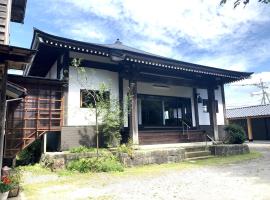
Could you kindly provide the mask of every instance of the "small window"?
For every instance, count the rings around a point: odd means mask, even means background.
[[[98,102],[103,99],[104,100],[110,100],[110,92],[108,91],[106,91],[101,94],[101,92],[97,90],[88,90],[82,89],[84,90],[80,90],[80,107],[82,108],[95,107],[95,103],[94,96],[97,102]]]
[[[203,99],[203,112],[209,112],[209,105],[210,107],[208,99]],[[219,111],[218,106],[218,102],[219,101],[215,100],[215,103],[216,113],[220,112]]]

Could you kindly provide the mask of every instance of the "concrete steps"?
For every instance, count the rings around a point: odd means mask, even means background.
[[[193,147],[189,147],[185,148],[185,154],[186,160],[197,160],[210,158],[215,156],[212,156],[210,151],[209,151],[208,147],[202,146],[195,146]]]

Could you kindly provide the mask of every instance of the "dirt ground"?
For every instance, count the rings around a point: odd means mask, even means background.
[[[155,199],[168,200],[172,199],[183,200],[264,200],[270,200],[270,143],[255,143],[250,145],[250,149],[259,151],[263,153],[263,157],[243,162],[216,166],[211,166],[182,170],[171,170],[155,176],[147,176],[117,177],[112,177],[108,180],[98,182],[89,181],[89,184],[83,184],[76,187],[72,187],[68,184],[60,187],[49,187],[41,192],[40,195],[52,200],[54,196],[48,194],[55,193],[55,199],[92,199],[107,200],[111,199],[124,200],[149,200]],[[57,196],[57,191],[65,189],[65,195],[61,197]],[[23,194],[21,199],[27,199]]]

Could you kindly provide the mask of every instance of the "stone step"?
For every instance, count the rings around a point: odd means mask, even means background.
[[[193,152],[186,152],[185,154],[187,159],[188,158],[201,157],[205,156],[209,156],[211,154],[210,151],[197,151]]]
[[[216,156],[210,155],[206,156],[196,157],[191,158],[187,158],[186,161],[193,161],[206,159],[213,158]]]
[[[191,152],[202,151],[206,151],[207,150],[208,152],[208,147],[207,147],[203,145],[204,146],[195,146],[187,147],[185,148],[186,152]]]

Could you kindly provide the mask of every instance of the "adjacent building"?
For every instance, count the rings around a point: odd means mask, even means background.
[[[247,134],[247,138],[251,141],[256,140],[270,140],[270,104],[266,104],[268,105],[260,105],[244,107],[229,109],[227,109],[226,115],[229,122],[230,123],[238,124],[239,125],[243,127]]]

